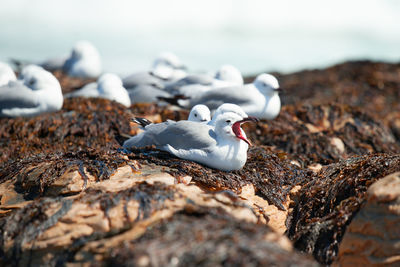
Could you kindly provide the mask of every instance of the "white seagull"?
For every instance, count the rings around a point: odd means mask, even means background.
[[[61,109],[63,102],[63,97],[60,84],[56,78],[49,72],[38,66],[33,65],[24,66],[20,76],[20,80],[15,81],[11,81],[6,85],[0,87],[0,117],[25,117],[34,116],[46,112],[53,112]]]
[[[132,104],[127,90],[123,87],[121,79],[117,75],[110,73],[104,73],[96,82],[90,83],[86,85],[80,89],[71,93],[64,95],[68,98],[75,97],[95,97],[104,98],[118,102],[128,107]]]
[[[170,82],[175,81],[186,76],[187,75],[184,70],[184,66],[178,57],[174,54],[170,52],[166,52],[159,55],[154,61],[149,71],[142,71],[136,72],[125,77],[123,80],[124,87],[128,89],[136,89],[137,86],[143,86],[141,85],[151,86],[155,89],[163,89],[166,82]]]
[[[160,102],[159,98],[169,98],[173,97],[171,94],[163,90],[150,85],[138,85],[131,89],[127,89],[128,92],[131,100],[131,103],[156,103],[160,105],[165,104],[163,105],[167,104],[164,102]]]
[[[185,70],[186,68],[181,61],[176,55],[171,52],[164,52],[159,55],[154,61],[151,71],[152,74],[164,80],[171,81],[175,81],[182,78],[186,76],[187,74]]]
[[[195,105],[191,110],[188,117],[188,121],[198,122],[205,123],[209,123],[211,118],[210,115],[210,111],[207,106],[203,105]],[[146,126],[147,126],[154,123],[145,118],[135,117],[132,121],[140,125],[141,129],[146,130]],[[171,120],[167,120],[167,123],[173,121]]]
[[[74,46],[70,56],[65,62],[63,66],[63,71],[69,75],[69,76],[83,78],[95,78],[99,76],[102,71],[100,54],[94,45],[87,41],[78,41]]]
[[[241,73],[238,69],[231,65],[223,65],[219,69],[214,76],[206,74],[190,74],[183,78],[173,83],[169,83],[164,89],[172,94],[177,95],[184,95],[191,98],[196,97],[204,93],[209,90],[214,89],[231,86],[239,86],[243,85],[243,78]]]
[[[224,103],[232,103],[240,106],[248,115],[263,119],[271,120],[278,116],[281,108],[281,103],[279,95],[280,90],[278,81],[273,75],[263,73],[257,76],[253,83],[242,86],[217,88],[209,90],[189,100],[178,100],[181,105],[189,108],[198,104],[203,104],[209,107],[212,112],[218,107]]]
[[[241,124],[248,121],[257,121],[252,117],[242,117],[235,113],[230,112],[219,115],[214,126],[203,123],[188,121],[169,121],[157,124],[151,124],[145,127],[145,131],[125,141],[123,147],[128,150],[147,146],[154,145],[159,149],[166,151],[182,159],[192,160],[213,168],[225,171],[239,170],[243,167],[247,159],[247,151],[250,143],[244,135],[241,128]]]
[[[209,122],[211,119],[211,113],[208,107],[204,105],[198,104],[200,105],[195,105],[191,110],[189,114],[188,120],[190,121],[205,122]]]
[[[9,81],[14,81],[17,79],[15,74],[13,70],[8,64],[1,62],[0,63],[0,86],[7,85]]]

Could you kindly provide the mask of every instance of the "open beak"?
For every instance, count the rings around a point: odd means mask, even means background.
[[[250,116],[248,117],[236,122],[232,125],[232,129],[237,138],[238,138],[244,141],[250,146],[251,146],[251,142],[245,137],[244,137],[242,132],[241,125],[242,124],[246,122],[253,121],[253,122],[257,122],[260,120],[254,117]]]

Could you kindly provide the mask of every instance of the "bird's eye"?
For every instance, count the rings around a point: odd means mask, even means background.
[[[195,117],[197,117],[197,114],[194,114]]]
[[[36,81],[35,79],[31,79],[30,81],[29,79],[29,85],[34,85]]]
[[[232,121],[230,120],[226,120],[227,123],[230,123]]]

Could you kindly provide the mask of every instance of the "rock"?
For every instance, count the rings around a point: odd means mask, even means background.
[[[332,164],[325,166],[316,174],[310,178],[310,181],[302,186],[298,193],[298,197],[288,217],[288,229],[287,233],[289,237],[294,243],[295,247],[305,252],[312,253],[317,260],[323,264],[331,264],[337,257],[340,243],[346,231],[347,227],[359,210],[362,204],[367,198],[367,191],[370,185],[379,179],[400,170],[400,154],[372,154],[358,157],[354,157]]]
[[[340,266],[396,266],[400,265],[400,173],[398,172],[387,176],[377,181],[371,185],[367,192],[366,198],[366,202],[354,218],[348,227],[339,248],[339,255],[335,265]]]

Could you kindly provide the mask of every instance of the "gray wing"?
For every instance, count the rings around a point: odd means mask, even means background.
[[[217,144],[215,134],[212,127],[206,124],[184,120],[176,122],[170,121],[158,124],[152,124],[145,127],[145,132],[142,133],[128,140],[124,144],[124,148],[141,147],[149,145],[156,145],[156,147],[161,148],[168,144],[177,149],[204,149]]]
[[[128,76],[123,79],[123,86],[128,89],[133,88],[139,85],[150,85],[154,86],[158,88],[162,88],[164,87],[163,80],[157,77],[156,77],[149,72],[137,72],[139,73],[135,73]]]
[[[176,149],[203,149],[207,148],[216,144],[215,134],[212,127],[206,124],[184,120],[168,125],[160,134],[155,137],[159,145],[162,146],[169,144]]]
[[[27,87],[20,81],[12,81],[7,85],[3,85],[5,86],[0,87],[0,109],[21,108],[34,108],[39,106],[39,102],[38,97],[31,89]]]
[[[133,89],[129,89],[128,91],[131,101],[132,105],[134,103],[150,103],[157,102],[160,100],[156,97],[172,97],[169,93],[159,89],[152,87],[154,86],[146,85],[138,85]]]
[[[226,87],[222,88],[214,89],[208,91],[196,98],[190,101],[190,108],[198,104],[203,104],[207,106],[212,110],[216,109],[221,105],[225,103],[229,103],[236,104],[240,106],[243,105],[247,105],[251,104],[252,100],[251,96],[245,87],[238,86],[234,87]]]
[[[82,96],[83,97],[98,97],[99,95],[99,93],[97,89],[98,84],[96,82],[92,82],[77,90],[73,92],[69,93],[64,96],[67,98],[78,97]]]
[[[183,87],[184,86],[197,84],[207,86],[211,86],[213,82],[214,78],[208,75],[204,74],[192,74],[194,75],[189,75],[175,82],[170,84],[165,87],[165,90],[169,92],[175,92],[179,90],[179,88]]]
[[[175,121],[169,121],[165,122],[156,124],[150,124],[144,127],[144,132],[142,132],[132,137],[124,142],[123,147],[127,149],[130,149],[134,147],[138,147],[136,148],[154,145],[158,145],[157,142],[156,137],[162,132],[171,124],[176,123]]]

